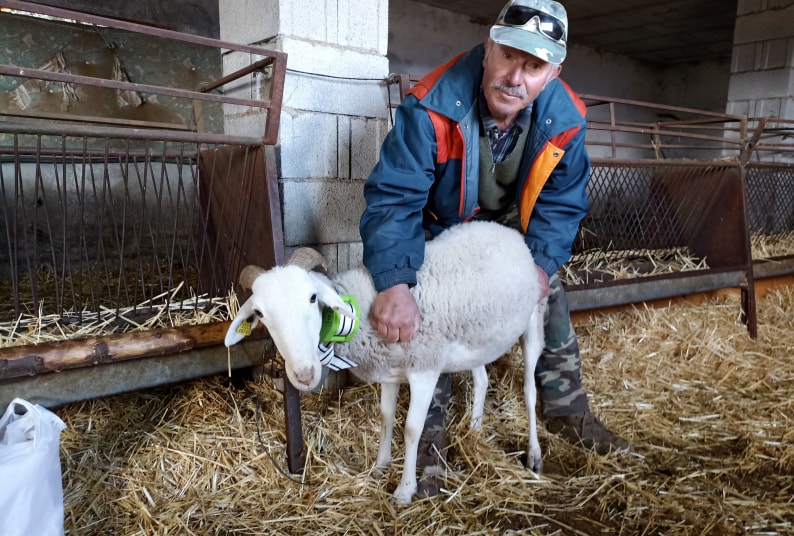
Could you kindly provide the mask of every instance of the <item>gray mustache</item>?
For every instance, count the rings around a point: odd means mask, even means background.
[[[498,83],[495,83],[491,86],[495,89],[506,92],[512,96],[515,96],[521,98],[525,98],[527,95],[523,88],[519,86],[509,86]]]

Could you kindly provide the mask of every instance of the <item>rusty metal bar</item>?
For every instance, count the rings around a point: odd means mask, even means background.
[[[277,62],[285,62],[287,54],[283,52],[229,42],[161,28],[72,10],[18,0],[0,0],[0,6],[20,11],[39,14],[66,19],[71,19],[83,23],[109,27],[144,34],[222,49],[235,50],[261,56],[270,56]]]
[[[603,130],[616,131],[637,134],[646,134],[656,136],[675,136],[708,141],[714,141],[722,143],[738,145],[744,145],[744,141],[740,139],[734,140],[723,137],[709,136],[700,134],[688,133],[685,134],[681,132],[672,130],[664,130],[656,129],[649,125],[647,127],[619,126],[615,127],[599,122],[590,122],[587,129],[594,130]]]
[[[652,133],[651,135],[652,141],[652,145],[654,153],[654,157],[658,160],[658,159],[662,158],[660,132],[659,128],[651,128]]]
[[[772,152],[785,153],[794,152],[794,143],[783,143],[783,140],[794,137],[794,120],[788,119],[780,119],[772,117],[756,118],[750,120],[758,124],[765,123],[765,127],[761,137],[765,136],[769,138],[784,138],[778,143],[772,143],[763,141],[759,138],[754,148],[756,153],[763,152]],[[769,125],[782,125],[774,128]]]
[[[758,124],[752,136],[747,142],[740,158],[741,165],[746,165],[750,159],[766,126],[766,119],[761,119]]]
[[[726,123],[733,123],[739,121],[730,121],[723,118],[718,119],[712,118],[694,118],[689,120],[673,121],[659,121],[652,123],[637,121],[621,121],[619,125],[647,127],[651,126],[655,127],[664,126],[679,128],[683,130],[701,130],[740,131],[740,127],[728,127],[722,126]]]
[[[286,72],[287,54],[283,52],[208,38],[91,14],[17,0],[0,0],[0,6],[20,11],[73,20],[86,24],[97,25],[222,49],[265,57],[273,66],[273,74],[268,101],[256,101],[209,94],[197,91],[177,90],[153,86],[106,80],[102,82],[90,82],[86,80],[103,80],[84,77],[76,77],[73,82],[119,89],[127,89],[218,102],[263,108],[268,110],[264,128],[264,135],[260,143],[271,145],[277,143]],[[50,72],[44,79],[53,79]],[[27,69],[28,73],[38,71],[35,69]],[[68,78],[75,75],[58,75]],[[20,74],[7,73],[12,77]],[[227,83],[229,77],[224,77]]]
[[[740,122],[743,116],[738,116],[727,114],[683,107],[625,99],[581,94],[578,96],[585,101],[595,101],[587,106],[601,105],[610,103],[623,104],[633,106],[685,113],[697,115],[714,117],[727,122],[733,121]]]
[[[747,284],[741,287],[741,319],[747,327],[750,335],[753,339],[757,338],[758,328],[757,311],[755,289],[755,277],[753,265],[750,233],[748,192],[746,170],[746,165],[742,164],[739,169],[740,170],[741,188],[740,196],[743,209],[744,255],[747,260],[748,266],[745,268],[746,272]]]
[[[777,169],[781,171],[789,171],[794,173],[794,164],[786,162],[748,162],[747,167],[748,169],[765,168],[770,168]]]
[[[43,113],[28,111],[22,112],[0,111],[0,116],[18,117],[25,118],[52,121],[68,121],[101,124],[124,125],[128,126],[186,131],[190,128],[182,123],[164,123],[116,118],[108,118],[97,116],[87,116],[75,115],[64,113]]]
[[[214,94],[204,93],[197,91],[179,89],[136,83],[89,77],[78,75],[26,68],[13,65],[0,64],[0,74],[16,77],[30,78],[58,82],[73,83],[113,89],[126,90],[163,95],[178,98],[202,100],[225,104],[232,104],[269,109],[272,103],[266,101],[259,101]]]
[[[701,146],[691,145],[683,145],[663,143],[656,145],[649,143],[644,144],[640,143],[614,143],[603,141],[588,140],[586,143],[588,147],[612,147],[614,153],[617,148],[628,149],[634,149],[653,150],[657,148],[665,149],[682,149],[703,151],[708,150],[712,151],[726,149],[722,146],[706,145]],[[665,159],[659,158],[658,161],[668,161]],[[612,156],[613,160],[618,158],[616,156]]]
[[[273,63],[273,58],[265,58],[254,63],[244,68],[234,72],[211,83],[203,83],[199,86],[198,91],[203,92],[210,92],[230,82],[252,73],[260,70]]]
[[[239,145],[254,146],[262,144],[262,140],[255,137],[234,136],[222,134],[201,133],[177,131],[167,131],[152,129],[145,129],[118,127],[117,128],[91,125],[45,124],[37,124],[0,122],[0,132],[9,133],[39,135],[115,138],[143,140],[156,140],[161,141]]]
[[[696,160],[674,159],[667,159],[660,161],[645,159],[620,159],[617,163],[614,159],[608,158],[601,158],[595,157],[590,160],[593,165],[600,165],[608,167],[629,166],[655,167],[660,165],[666,167],[671,166],[676,167],[681,166],[690,167],[694,166],[701,167],[713,166],[723,168],[736,168],[740,167],[740,162],[732,160]]]
[[[794,144],[778,144],[764,143],[760,142],[756,145],[755,150],[756,152],[769,151],[782,152],[779,150],[794,150]]]
[[[131,149],[127,150],[117,150],[109,149],[105,151],[93,150],[81,151],[78,158],[74,153],[60,149],[51,149],[19,146],[16,152],[13,148],[0,146],[0,155],[6,156],[15,155],[34,157],[47,157],[53,160],[73,160],[77,158],[84,162],[99,161],[107,156],[115,158],[147,158],[151,160],[168,161],[192,161],[199,157],[199,150],[183,151],[176,152],[168,151],[153,156],[151,151]]]
[[[617,152],[616,125],[616,117],[614,103],[609,103],[610,117],[611,147],[612,153],[612,157],[615,158],[617,157]]]
[[[287,66],[285,54],[283,61],[277,61],[273,66],[273,71],[271,87],[271,94],[270,98],[274,108],[280,112],[282,106]],[[280,124],[280,113],[275,113],[268,112],[262,143],[266,145],[275,145],[278,140],[278,135]]]
[[[723,130],[734,130],[739,131],[739,129],[735,129],[712,126],[715,124],[730,122],[738,122],[734,120],[727,121],[723,118],[692,118],[692,119],[673,121],[662,121],[657,123],[657,124],[666,126],[677,127],[684,129],[710,129],[719,128]]]

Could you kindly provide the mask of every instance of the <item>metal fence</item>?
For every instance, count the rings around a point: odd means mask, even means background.
[[[286,54],[17,0],[2,0],[0,12],[9,46],[27,46],[8,35],[16,28],[36,29],[45,50],[25,50],[12,56],[19,61],[59,52],[45,65],[0,65],[0,296],[0,385],[43,373],[174,354],[223,344],[227,298],[244,263],[272,266],[282,261],[283,245],[275,159],[272,146],[277,140],[286,65]],[[224,112],[250,113],[253,109],[262,112],[261,137],[223,134]],[[203,368],[170,369],[141,381],[155,383],[197,375],[226,365],[226,358]],[[49,403],[101,394],[82,383],[85,393],[41,387]],[[131,389],[132,381],[107,381],[108,393]],[[116,66],[140,57],[132,78]],[[180,77],[153,61],[167,57],[169,65],[179,65]],[[230,75],[219,77],[221,61],[236,65]],[[213,68],[204,71],[191,67],[204,60]],[[91,74],[114,67],[112,78]],[[66,373],[42,376],[41,385]],[[175,80],[196,86],[167,84]],[[162,52],[152,59],[151,49]],[[205,77],[216,69],[218,77]]]
[[[267,195],[277,195],[274,162],[266,157],[266,148],[277,140],[286,60],[285,54],[51,7],[10,0],[1,4],[16,11],[1,14],[9,27],[30,25],[45,33],[49,27],[83,46],[73,55],[92,59],[99,71],[105,58],[129,58],[141,50],[123,50],[124,43],[133,46],[153,42],[160,51],[188,43],[194,59],[234,54],[244,59],[238,70],[223,78],[203,80],[193,89],[164,84],[170,73],[159,73],[155,81],[116,76],[112,79],[72,72],[62,59],[41,69],[24,65],[0,65],[4,86],[17,104],[0,108],[0,272],[4,302],[0,309],[0,320],[22,319],[31,324],[53,317],[62,324],[102,323],[116,328],[135,327],[157,314],[167,321],[169,314],[186,309],[206,308],[208,300],[228,293],[247,255],[245,228],[251,217],[267,219],[268,211],[252,205],[258,201],[273,209]],[[223,135],[223,107],[264,110],[263,138]],[[280,221],[258,226],[271,232],[251,251],[262,252],[262,263],[273,264],[280,249]],[[99,103],[132,95],[139,96],[135,104],[122,109],[118,115],[73,113]],[[259,99],[244,98],[235,86],[250,84],[250,75],[266,71],[270,81]],[[144,102],[161,116],[177,120],[143,121],[130,119],[130,110],[144,109]],[[220,133],[210,132],[211,118],[220,116]],[[51,100],[61,100],[69,110],[47,108]],[[113,46],[103,47],[113,30]],[[100,44],[95,48],[87,45],[90,37]],[[103,28],[101,42],[93,33]]]

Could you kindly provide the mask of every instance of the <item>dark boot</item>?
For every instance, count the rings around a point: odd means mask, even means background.
[[[598,418],[587,410],[583,413],[565,416],[548,418],[546,425],[549,432],[560,435],[572,444],[593,450],[602,455],[615,451],[633,452],[631,445],[625,440],[606,428]]]
[[[420,438],[417,457],[417,472],[421,472],[417,485],[417,496],[421,498],[437,496],[443,484],[446,470],[447,454],[449,447],[447,432],[443,430],[424,430]]]

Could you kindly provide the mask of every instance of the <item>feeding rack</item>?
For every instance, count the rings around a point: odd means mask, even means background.
[[[726,288],[737,288],[741,293],[741,313],[752,336],[757,332],[753,273],[747,213],[744,159],[747,151],[747,119],[743,117],[651,103],[587,95],[582,95],[588,107],[588,149],[591,155],[592,169],[588,189],[591,209],[581,224],[570,263],[565,268],[565,278],[572,310],[584,310],[651,301]]]
[[[18,395],[48,406],[182,380],[221,371],[260,364],[266,339],[262,333],[237,346],[229,358],[223,341],[235,304],[230,301],[240,269],[250,262],[267,268],[283,262],[284,249],[275,157],[287,57],[282,53],[29,2],[3,0],[0,7],[7,47],[17,64],[0,64],[0,269],[2,276],[0,379],[3,403]],[[224,116],[243,116],[258,110],[262,136],[225,135]],[[302,465],[300,427],[289,426],[291,466]],[[287,413],[299,409],[296,391],[287,388]],[[29,46],[24,35],[37,35],[35,46]],[[221,76],[221,64],[230,74]]]
[[[753,118],[749,122],[753,135],[750,141],[750,148],[744,162],[746,174],[748,205],[748,217],[755,274],[756,278],[789,277],[794,273],[794,120],[771,118]]]

